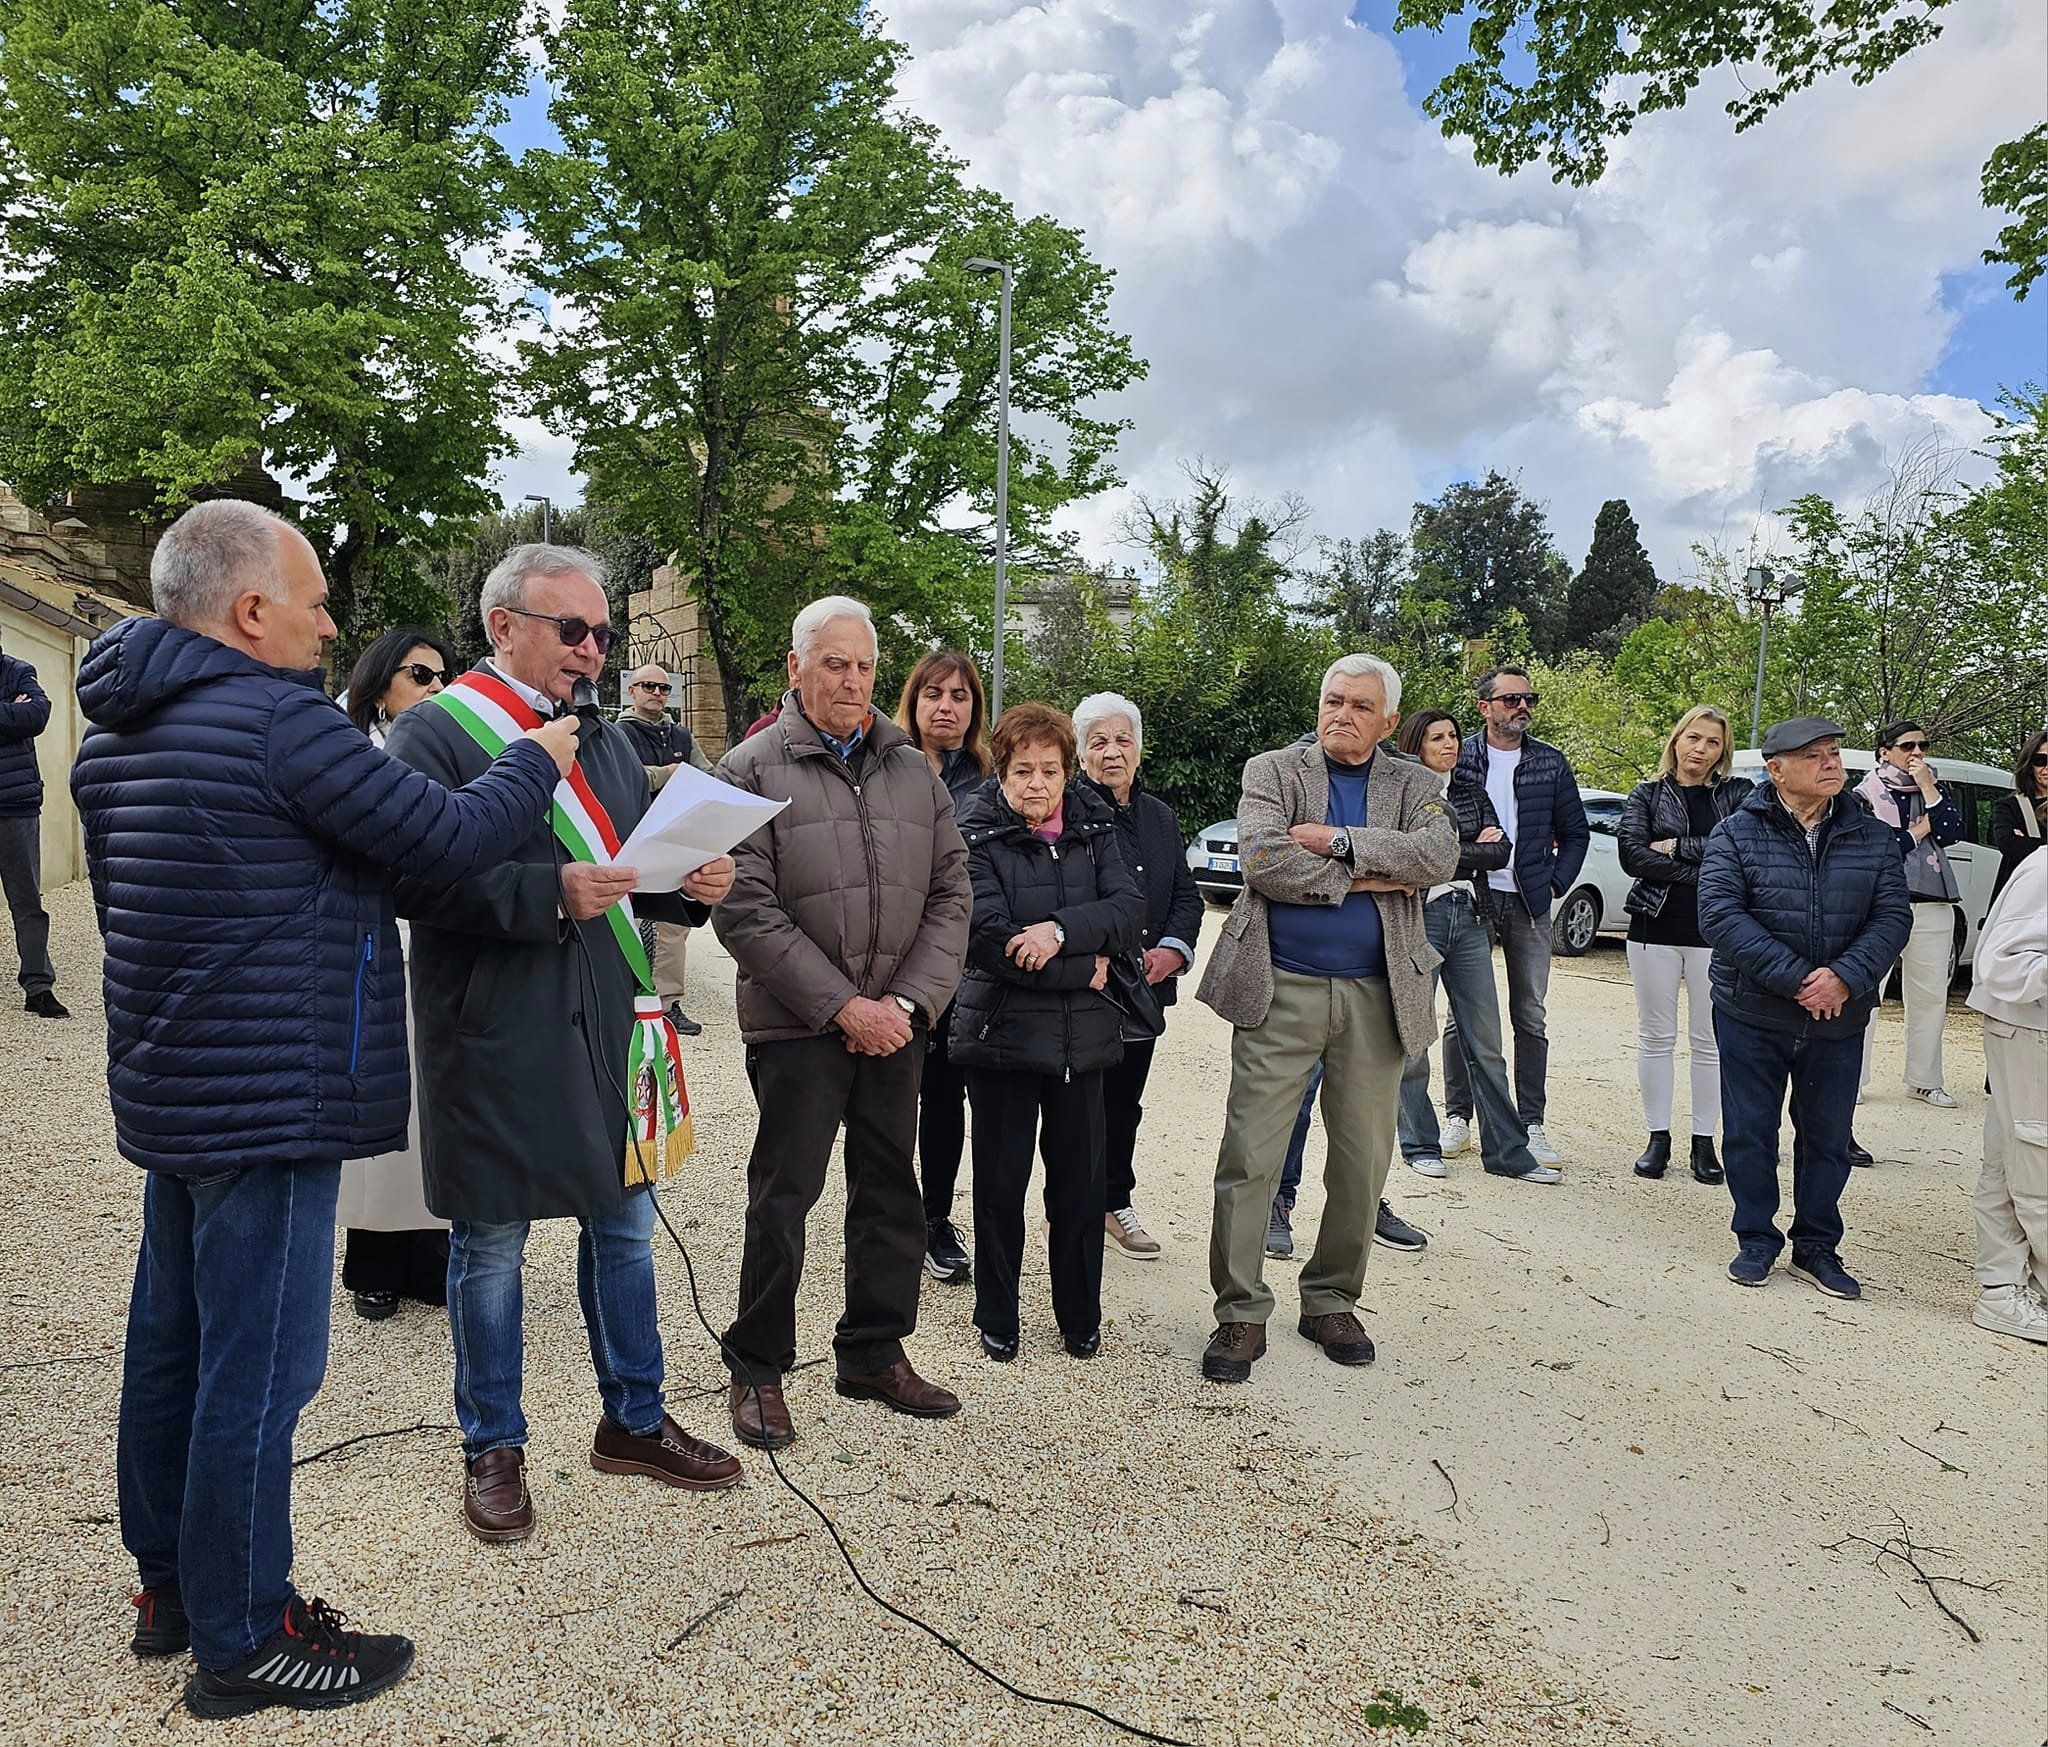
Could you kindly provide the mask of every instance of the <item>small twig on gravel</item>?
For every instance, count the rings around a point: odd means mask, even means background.
[[[1604,1513],[1595,1513],[1603,1527],[1603,1537],[1602,1546],[1607,1547],[1611,1545],[1611,1527]]]
[[[760,1538],[736,1544],[734,1551],[747,1550],[774,1546],[788,1543],[806,1538],[808,1531],[800,1530],[789,1534]]]
[[[1516,1252],[1525,1254],[1529,1253],[1526,1249],[1485,1228],[1474,1228],[1482,1234],[1493,1238],[1504,1246]]]
[[[1182,1607],[1196,1608],[1222,1615],[1229,1611],[1226,1603],[1202,1599],[1206,1596],[1225,1594],[1220,1587],[1208,1586],[1180,1594],[1177,1601]]]
[[[822,1492],[818,1495],[823,1501],[842,1501],[863,1498],[879,1491],[881,1482],[877,1482],[864,1489],[838,1493]]]
[[[124,1349],[117,1347],[108,1351],[93,1353],[62,1355],[24,1361],[0,1363],[0,1372],[9,1372],[28,1369],[71,1364],[93,1363],[119,1356]]]
[[[1721,1396],[1724,1402],[1740,1402],[1752,1398],[1748,1396],[1736,1396],[1729,1393],[1723,1384],[1721,1391]]]
[[[717,1601],[694,1618],[673,1638],[667,1642],[664,1648],[671,1651],[677,1648],[712,1619],[729,1608],[746,1593],[746,1586],[722,1593]]]
[[[692,1401],[725,1394],[732,1384],[728,1381],[678,1394],[672,1393],[667,1397],[671,1403]],[[793,1365],[787,1375],[813,1368],[826,1362],[822,1356]]]
[[[1929,1250],[1925,1252],[1938,1258],[1955,1262],[1962,1266],[1974,1269],[1976,1265],[1975,1262],[1949,1253]]]
[[[1871,1548],[1875,1553],[1874,1565],[1888,1556],[1907,1566],[1941,1612],[1962,1629],[1973,1644],[1982,1644],[1981,1635],[1940,1596],[1935,1583],[1943,1582],[1982,1593],[1997,1593],[2001,1585],[1978,1583],[1951,1575],[1931,1576],[1918,1561],[1917,1554],[1942,1550],[1915,1545],[1904,1519],[1894,1510],[1893,1517],[1899,1532],[1880,1543],[1852,1533],[1836,1544],[1823,1544],[1823,1550],[1836,1551],[1852,1543]]]
[[[1924,1729],[1933,1732],[1933,1726],[1924,1719],[1900,1707],[1888,1700],[1882,1700],[1881,1704],[1883,1708],[1893,1711]]]
[[[1943,1472],[1954,1472],[1962,1474],[1965,1478],[1969,1478],[1969,1471],[1950,1462],[1936,1453],[1923,1447],[1900,1435],[1900,1441],[1908,1447],[1938,1462]]]
[[[1966,1436],[1970,1435],[1966,1429],[1949,1425],[1945,1420],[1938,1423],[1931,1431],[1929,1435],[1934,1435],[1947,1431]]]
[[[1823,1418],[1848,1427],[1859,1436],[1867,1438],[1868,1434],[1864,1428],[1852,1421],[1808,1403],[1810,1411]]]
[[[1451,1497],[1449,1504],[1445,1507],[1440,1507],[1439,1515],[1446,1511],[1459,1521],[1463,1520],[1459,1513],[1459,1492],[1454,1480],[1439,1460],[1432,1458],[1432,1464],[1450,1487]]]
[[[460,1430],[456,1425],[444,1423],[430,1423],[422,1420],[408,1426],[397,1427],[351,1437],[294,1460],[293,1465],[295,1469],[323,1460],[339,1452],[364,1443],[422,1432],[447,1432]]]
[[[1745,1343],[1752,1350],[1762,1355],[1774,1358],[1796,1372],[1803,1373],[1803,1367],[1790,1355],[1779,1349],[1760,1346],[1750,1343]]]

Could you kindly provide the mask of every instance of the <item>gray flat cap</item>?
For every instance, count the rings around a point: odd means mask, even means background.
[[[1846,732],[1839,724],[1819,716],[1801,716],[1770,725],[1762,737],[1761,752],[1767,759],[1799,750],[1819,740],[1827,738],[1842,739]]]

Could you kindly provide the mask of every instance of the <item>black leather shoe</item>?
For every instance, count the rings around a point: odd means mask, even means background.
[[[70,1018],[70,1012],[58,999],[52,990],[38,990],[26,996],[24,1003],[24,1011],[38,1017],[57,1020]]]
[[[359,1291],[352,1294],[355,1311],[359,1318],[372,1321],[387,1319],[394,1315],[400,1306],[400,1295],[394,1292],[365,1292]]]
[[[1075,1358],[1084,1360],[1091,1359],[1097,1355],[1101,1346],[1101,1333],[1099,1329],[1080,1339],[1068,1338],[1064,1341],[1067,1352]]]
[[[701,1034],[703,1029],[701,1022],[696,1021],[684,1013],[679,1002],[672,1002],[666,1012],[666,1016],[674,1027],[680,1037],[695,1037]]]
[[[1874,1156],[1852,1139],[1847,1150],[1848,1160],[1852,1167],[1873,1167],[1875,1162]]]
[[[1645,1150],[1634,1163],[1634,1174],[1646,1178],[1661,1178],[1665,1173],[1671,1154],[1671,1136],[1668,1130],[1652,1131]]]
[[[1696,1180],[1703,1184],[1717,1185],[1725,1182],[1725,1172],[1719,1162],[1712,1135],[1695,1135],[1692,1140],[1691,1171]]]
[[[1018,1341],[1015,1336],[1005,1339],[991,1335],[986,1331],[979,1331],[980,1346],[987,1357],[995,1362],[1008,1363],[1016,1358],[1018,1350]]]

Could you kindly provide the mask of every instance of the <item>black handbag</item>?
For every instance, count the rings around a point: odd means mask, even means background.
[[[1165,1010],[1154,986],[1145,979],[1143,956],[1133,951],[1110,956],[1104,994],[1119,1013],[1121,1038],[1125,1043],[1158,1039],[1165,1029]]]

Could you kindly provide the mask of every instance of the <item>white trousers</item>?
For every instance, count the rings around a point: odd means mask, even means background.
[[[1680,983],[1685,985],[1691,1085],[1691,1123],[1693,1135],[1711,1137],[1718,1127],[1721,1100],[1717,1045],[1713,1025],[1709,978],[1712,949],[1627,942],[1627,950],[1638,1014],[1638,1080],[1648,1128],[1653,1133],[1671,1129]]]
[[[2048,1032],[2020,1027],[1986,1017],[1983,1041],[1991,1095],[1986,1119],[1984,1164],[1973,1197],[1977,1228],[1977,1268],[1980,1284],[1986,1288],[2025,1284],[2029,1271],[2043,1288],[2048,1288]]]
[[[1954,905],[1929,901],[1912,905],[1913,927],[1900,962],[1907,1044],[1905,1082],[1909,1088],[1928,1089],[1944,1087],[1942,1045],[1950,978],[1950,957],[1953,946]],[[1875,1015],[1866,1030],[1860,1084],[1866,1090],[1871,1078],[1876,1027]]]

